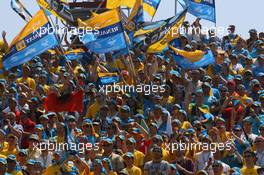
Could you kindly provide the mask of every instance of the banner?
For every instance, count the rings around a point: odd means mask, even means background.
[[[20,1],[21,0],[11,0],[11,6],[14,11],[24,20],[28,22],[32,17],[32,16]]]
[[[154,16],[158,8],[161,1],[162,0],[143,0],[143,4],[144,18],[149,17],[147,18],[152,19]]]
[[[148,36],[149,43],[149,46],[147,50],[148,53],[153,53],[162,52],[168,45],[168,43],[179,36],[179,29],[184,21],[186,16],[187,10],[188,9],[185,9],[178,15],[174,17],[167,20],[166,19],[166,24],[162,26],[157,30],[156,30],[149,35],[151,36]]]
[[[100,84],[103,85],[115,83],[119,82],[119,77],[117,73],[98,73],[99,81],[100,79]]]
[[[96,15],[93,17],[84,22],[79,19],[78,20],[78,24],[80,28],[85,28],[85,29],[89,28],[93,30],[87,33],[82,37],[80,37],[80,39],[85,45],[85,46],[93,52],[101,54],[115,51],[123,49],[127,47],[127,43],[123,28],[121,21],[120,14],[118,9],[113,9],[115,10],[110,10],[101,14]]]
[[[200,19],[205,19],[215,23],[216,22],[215,5],[215,0],[189,0],[188,5],[188,12],[197,17],[202,18]]]
[[[52,14],[56,17],[61,18],[59,19],[65,20],[59,16],[50,6],[46,0],[36,0],[39,6],[45,10]]]
[[[84,58],[82,57],[86,54],[84,50],[82,49],[74,49],[76,50],[71,50],[66,52],[65,55],[65,56],[67,60],[72,60]]]
[[[215,63],[215,59],[211,50],[206,51],[206,52],[198,50],[194,51],[195,52],[190,52],[174,48],[175,47],[170,46],[170,48],[175,52],[172,55],[175,61],[178,65],[184,69],[197,69],[201,67],[207,66]]]
[[[4,64],[5,69],[9,69],[13,67],[17,66],[29,61],[36,56],[41,54],[46,51],[58,45],[57,39],[56,38],[54,34],[49,34],[49,31],[52,31],[52,27],[45,14],[43,10],[40,10],[27,24],[22,30],[15,38],[12,42],[9,48],[8,54],[4,57],[3,66]]]
[[[128,16],[127,25],[126,23],[125,27],[129,32],[137,30],[140,22],[144,23],[143,14],[143,9],[142,2],[144,1],[140,0],[137,0],[135,6],[134,6],[132,11],[129,17]]]

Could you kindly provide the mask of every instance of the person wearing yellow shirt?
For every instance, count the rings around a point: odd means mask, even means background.
[[[122,62],[120,58],[113,59],[112,55],[108,53],[107,55],[106,53],[106,63],[108,63],[104,66],[110,71],[120,71],[126,69],[126,67],[124,63]]]
[[[245,151],[244,151],[243,155],[244,163],[243,167],[241,169],[241,174],[244,175],[258,175],[257,169],[260,167],[256,166],[256,154],[252,151],[249,149]]]
[[[144,160],[145,155],[142,152],[135,149],[136,145],[136,140],[132,137],[130,137],[126,142],[126,146],[128,151],[132,153],[134,158],[134,164],[136,167],[143,168]]]
[[[39,80],[38,84],[42,86],[44,91],[46,95],[49,93],[50,87],[51,86],[47,85],[47,75],[45,74],[40,74],[39,76]]]
[[[28,87],[32,90],[35,90],[36,88],[36,84],[35,80],[29,77],[30,73],[30,69],[29,66],[25,65],[24,67],[23,65],[22,72],[22,77],[17,79],[17,81],[15,81],[19,84],[20,83],[26,83]]]
[[[123,157],[126,167],[125,169],[128,173],[130,175],[141,175],[142,173],[141,169],[134,165],[134,157],[133,153],[129,152],[127,152]]]
[[[86,117],[90,119],[94,119],[101,106],[103,106],[104,102],[104,95],[100,93],[96,95],[96,101],[90,106],[88,108],[86,115]]]
[[[63,68],[60,66],[59,65],[59,59],[57,58],[56,57],[52,64],[52,67],[50,71],[55,74],[60,74],[60,70]]]
[[[18,138],[14,135],[13,134],[9,134],[7,137],[7,141],[8,145],[5,149],[2,150],[1,154],[5,155],[3,156],[8,156],[12,154],[17,155],[18,152],[17,147]]]
[[[7,159],[7,168],[6,173],[12,175],[22,175],[24,174],[20,171],[17,171],[16,169],[17,163],[16,156],[12,154],[8,156]]]
[[[5,133],[1,128],[0,131],[0,158],[6,158],[5,154],[4,156],[2,152],[2,151],[8,149],[8,142],[6,142],[5,137]]]
[[[164,144],[163,146],[163,139],[161,135],[155,135],[152,139],[152,145],[156,145],[160,147],[162,151],[162,160],[167,161],[171,160],[170,159],[170,155],[169,151],[165,148],[163,148]],[[145,157],[144,162],[146,162],[150,160],[151,158],[151,153],[152,152],[148,151]]]

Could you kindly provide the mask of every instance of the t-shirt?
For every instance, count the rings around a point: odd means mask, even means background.
[[[87,112],[86,117],[91,119],[96,117],[96,115],[100,108],[100,106],[98,102],[93,103],[90,107],[89,107]]]
[[[36,84],[35,80],[29,77],[25,78],[21,77],[22,78],[18,78],[16,82],[19,83],[25,83],[23,82],[27,83],[27,84],[29,87],[30,88],[33,90],[37,89],[36,88]]]
[[[61,175],[62,174],[60,168],[60,166],[56,165],[51,165],[46,169],[45,174],[46,175],[51,175],[52,174],[57,175]]]
[[[129,167],[125,168],[127,171],[129,175],[141,175],[142,173],[141,169],[135,166],[130,167],[132,168],[127,168]]]
[[[252,168],[243,167],[241,170],[241,174],[244,175],[258,175],[257,170],[259,167],[257,166],[255,166]]]
[[[144,171],[148,173],[145,175],[167,175],[169,171],[170,167],[170,164],[166,161],[162,160],[161,162],[157,163],[156,163],[152,161],[146,162],[145,166],[144,167]]]
[[[143,166],[144,162],[144,158],[145,156],[141,151],[135,150],[133,154],[134,156],[134,165],[137,167]]]

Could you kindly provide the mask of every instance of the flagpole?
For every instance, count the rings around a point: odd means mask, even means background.
[[[177,14],[177,2],[179,1],[175,0],[175,17]]]
[[[214,0],[214,4],[215,8],[214,7],[215,11],[214,15],[215,19],[215,27],[217,27],[216,12],[216,3],[215,5],[216,1]]]
[[[124,27],[121,21],[121,12],[120,14],[121,9],[119,7],[119,16],[123,31],[123,33],[122,31],[126,44],[126,48],[128,52],[129,58],[129,63],[128,61],[129,65],[129,66],[131,70],[133,75],[133,79],[135,79],[136,78],[135,67],[132,60],[132,55],[131,57],[130,51],[128,47],[129,43],[127,42],[127,38],[125,34]]]

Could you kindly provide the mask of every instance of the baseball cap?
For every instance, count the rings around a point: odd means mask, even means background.
[[[34,134],[32,134],[29,136],[29,140],[34,140],[39,141],[39,139],[38,135]]]
[[[124,105],[121,107],[121,111],[122,110],[126,112],[130,112],[130,107],[128,105]]]
[[[257,30],[255,29],[251,29],[250,28],[249,33],[257,33]]]
[[[7,163],[6,159],[4,158],[0,158],[0,163],[6,165]]]
[[[136,143],[136,140],[132,137],[130,137],[130,139],[129,137],[127,141],[131,142],[132,143]]]
[[[17,159],[16,161],[16,156],[12,154],[8,155],[8,156],[6,160],[9,161],[15,161],[16,163]]]
[[[124,154],[123,157],[134,158],[134,155],[130,152],[128,152]]]

